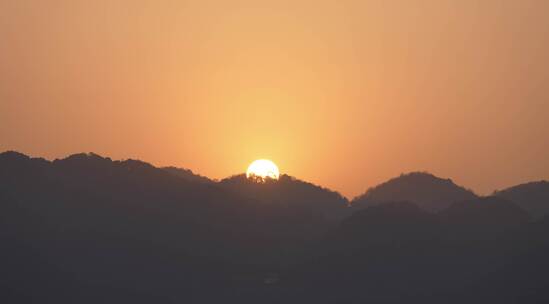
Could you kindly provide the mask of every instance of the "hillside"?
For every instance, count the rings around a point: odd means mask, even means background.
[[[417,172],[404,174],[367,190],[364,194],[359,196],[352,200],[351,204],[353,208],[360,209],[369,206],[387,202],[395,202],[402,201],[414,203],[425,210],[432,211],[439,211],[448,207],[454,202],[459,201],[470,200],[478,198],[473,192],[455,184],[452,180],[439,178],[429,173]]]
[[[514,186],[494,193],[494,196],[500,197],[512,201],[530,213],[533,217],[540,218],[549,214],[549,181],[537,181]]]

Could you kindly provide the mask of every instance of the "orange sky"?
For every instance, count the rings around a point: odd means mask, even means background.
[[[482,194],[526,180],[549,179],[549,1],[486,0],[280,1],[165,1],[1,0],[0,11],[0,150],[15,150],[52,159],[77,152],[92,151],[118,159],[137,158],[156,164],[186,167],[216,179],[244,171],[251,161],[260,157],[274,160],[284,172],[337,190],[351,197],[386,179],[407,171],[424,170],[449,178]]]

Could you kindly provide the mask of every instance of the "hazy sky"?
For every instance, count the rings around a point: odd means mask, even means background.
[[[117,159],[137,158],[159,165],[177,165],[217,179],[243,171],[254,158],[270,158],[278,164],[281,171],[353,196],[386,179],[407,171],[426,170],[483,193],[530,180],[549,179],[549,0],[504,0],[298,1],[206,1],[0,0],[0,150],[15,150],[52,159],[88,150]]]

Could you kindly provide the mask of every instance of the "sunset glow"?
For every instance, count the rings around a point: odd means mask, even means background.
[[[549,13],[549,0],[105,0],[0,0],[0,240],[2,244],[0,303],[78,303],[270,303],[466,303],[509,304],[549,303]]]
[[[87,150],[118,159],[142,159],[158,166],[182,166],[218,180],[242,171],[257,155],[267,155],[282,165],[286,174],[327,186],[351,198],[394,175],[418,169],[450,177],[483,194],[528,180],[549,179],[547,120],[549,113],[549,57],[549,1],[538,0],[466,1],[436,0],[414,1],[345,0],[341,1],[256,1],[248,0],[226,1],[104,1],[60,0],[56,1],[12,0],[0,2],[0,71],[0,151],[15,150],[51,160]]]

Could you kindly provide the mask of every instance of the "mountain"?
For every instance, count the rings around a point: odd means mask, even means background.
[[[222,180],[218,183],[221,187],[239,195],[256,200],[263,205],[272,207],[281,212],[295,212],[312,217],[318,217],[329,221],[338,220],[347,215],[349,210],[347,199],[338,193],[287,175],[281,175],[278,180],[266,180],[266,182],[256,182],[248,178],[243,174],[239,174]]]
[[[29,157],[16,152],[0,153],[0,197],[2,201],[0,212],[15,231],[28,229],[24,225],[35,222],[53,226],[41,229],[56,229],[60,227],[67,231],[94,231],[98,234],[123,233],[125,237],[129,237],[147,242],[151,241],[177,247],[191,253],[211,255],[222,255],[231,250],[238,251],[240,256],[262,259],[262,255],[255,254],[253,250],[270,251],[269,255],[276,256],[276,248],[285,250],[313,237],[318,237],[347,210],[347,200],[337,193],[288,176],[282,176],[280,180],[263,183],[254,182],[241,175],[216,182],[194,174],[190,170],[171,168],[158,168],[138,160],[115,161],[93,153],[83,153],[52,161]],[[11,222],[10,218],[17,218],[18,222]]]
[[[23,226],[29,221],[54,226],[67,226],[62,229],[75,231],[88,230],[100,233],[122,233],[144,241],[176,239],[180,241],[195,238],[225,240],[230,232],[243,233],[245,220],[253,214],[253,206],[250,201],[235,195],[215,185],[185,180],[166,171],[137,160],[114,161],[92,153],[72,155],[64,159],[58,159],[51,162],[43,159],[33,158],[14,152],[0,154],[0,196],[3,201],[0,210],[9,220],[9,215],[19,219],[18,223],[12,223],[24,230],[28,228]],[[198,250],[196,245],[187,249]],[[29,226],[39,228],[34,224]],[[122,232],[119,227],[125,227]]]
[[[292,285],[296,293],[312,303],[329,303],[336,299],[342,303],[514,303],[519,299],[529,303],[544,302],[549,296],[545,288],[549,281],[542,275],[547,269],[546,256],[549,252],[548,224],[544,223],[531,223],[526,212],[511,202],[498,198],[490,197],[452,204],[448,209],[440,212],[429,212],[410,202],[389,202],[369,206],[355,212],[348,218],[344,219],[329,238],[311,253],[312,259],[291,272]]]
[[[137,160],[114,161],[93,153],[82,153],[51,161],[39,158],[32,158],[16,152],[0,153],[0,225],[4,231],[11,231],[12,240],[29,238],[30,243],[61,238],[78,239],[83,243],[87,236],[90,245],[107,236],[121,238],[121,242],[154,243],[168,251],[181,251],[188,255],[220,257],[233,256],[248,262],[259,260],[279,260],[285,257],[278,252],[302,247],[304,242],[320,237],[342,210],[346,210],[347,201],[337,193],[285,176],[273,183],[259,184],[249,181],[243,176],[227,179],[218,183],[193,174],[190,170],[170,168],[157,168],[147,163]]]
[[[415,204],[407,202],[386,202],[386,203],[370,206],[361,210],[354,212],[352,216],[342,221],[339,232],[344,239],[349,240],[353,239],[360,240],[361,245],[370,247],[374,245],[378,246],[382,244],[394,246],[399,245],[413,241],[418,242],[421,240],[432,239],[437,230],[437,223],[435,215],[420,208]]]
[[[276,245],[279,251],[289,252],[295,249],[299,250],[305,245],[317,241],[337,225],[340,220],[349,215],[351,211],[348,207],[348,201],[338,193],[295,178],[287,175],[281,175],[278,180],[267,179],[263,182],[258,182],[247,178],[243,173],[222,180],[217,184],[222,188],[235,194],[255,201],[264,216],[261,220],[264,228],[263,234],[266,238],[271,240],[271,245]]]
[[[66,158],[53,161],[29,157],[16,152],[0,153],[0,240],[3,248],[0,252],[0,266],[2,270],[0,301],[6,303],[58,302],[67,303],[121,302],[146,303],[158,301],[161,294],[193,294],[196,284],[210,284],[208,277],[213,276],[223,280],[226,276],[218,270],[229,267],[220,258],[235,256],[245,259],[256,254],[249,250],[262,235],[255,234],[256,226],[249,219],[255,215],[251,202],[213,185],[187,181],[170,173],[146,163],[134,160],[116,161],[91,153],[73,155]]]
[[[534,218],[540,218],[549,214],[549,181],[537,181],[514,186],[500,191],[496,191],[493,195],[499,197],[512,201],[530,213]]]
[[[439,213],[439,217],[445,222],[447,228],[451,230],[454,237],[459,236],[457,237],[470,240],[477,239],[485,239],[492,240],[500,235],[516,229],[525,225],[530,222],[530,216],[526,211],[510,201],[497,197],[492,196],[480,198],[475,200],[455,202],[449,207]]]
[[[368,239],[367,243],[371,244],[373,240],[393,243],[398,240],[412,238],[416,241],[430,239],[446,234],[445,239],[450,235],[460,234],[463,239],[470,240],[476,240],[480,235],[492,239],[498,234],[516,230],[529,224],[531,219],[527,212],[512,202],[504,199],[492,196],[466,201],[459,201],[454,203],[446,209],[436,213],[428,212],[412,203],[406,202],[388,202],[370,206],[356,212],[351,216],[341,222],[340,228],[347,237],[357,237],[361,239]]]
[[[0,153],[0,265],[0,303],[211,303],[227,302],[250,303],[395,303],[410,302],[417,303],[545,303],[549,299],[546,258],[549,254],[549,217],[534,222],[516,203],[498,196],[480,198],[449,181],[426,174],[404,175],[370,191],[370,195],[385,193],[382,202],[348,207],[348,201],[336,192],[286,175],[259,183],[238,175],[219,181],[208,181],[188,170],[159,168],[138,160],[119,161],[91,153],[82,153],[52,161],[31,157],[15,152]],[[433,212],[415,202],[389,201],[389,197],[409,197],[421,202],[457,201],[444,210]],[[403,186],[407,178],[415,181]]]
[[[345,209],[347,201],[338,194],[296,179],[284,177],[279,182],[247,184],[247,179],[240,177],[218,182],[208,182],[183,170],[158,168],[138,160],[117,161],[92,153],[82,153],[51,161],[40,158],[32,158],[17,152],[0,153],[0,240],[4,248],[0,253],[0,264],[2,270],[0,301],[10,303],[46,301],[90,303],[119,301],[137,303],[164,302],[163,294],[183,300],[220,302],[227,294],[238,292],[233,285],[237,282],[241,291],[247,290],[251,284],[262,282],[264,275],[307,257],[303,248],[311,242],[319,239],[326,230],[335,225],[329,217],[329,211]],[[255,195],[241,189],[255,189]],[[212,287],[217,293],[207,293]]]
[[[453,202],[476,199],[477,197],[473,192],[455,184],[449,179],[442,179],[428,173],[416,172],[404,174],[367,190],[368,191],[352,200],[351,205],[354,209],[361,209],[369,206],[387,202],[404,201],[413,203],[426,210],[431,211],[440,211],[450,206]]]
[[[173,167],[164,167],[162,169],[174,175],[189,181],[204,183],[213,183],[215,182],[207,177],[197,174],[195,174],[192,170],[188,169]]]

